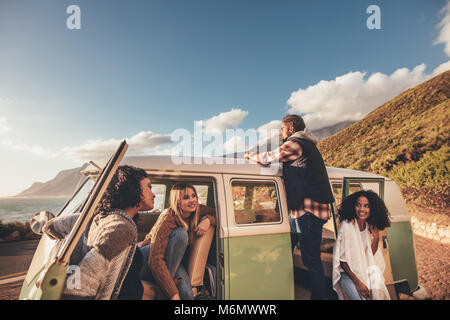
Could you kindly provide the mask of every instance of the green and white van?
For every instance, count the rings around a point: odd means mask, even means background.
[[[138,224],[139,242],[150,229],[160,213],[169,206],[169,193],[172,185],[178,182],[188,182],[196,187],[200,202],[216,209],[217,224],[209,243],[203,247],[206,262],[201,267],[201,275],[210,273],[214,269],[214,283],[210,283],[208,288],[218,300],[243,299],[250,300],[279,299],[286,300],[306,298],[307,285],[304,281],[304,267],[299,249],[291,250],[290,230],[285,190],[281,170],[273,172],[255,163],[236,159],[214,158],[173,158],[169,156],[132,156],[121,159],[124,152],[119,150],[102,170],[98,164],[94,164],[85,169],[83,173],[92,179],[87,179],[61,211],[59,215],[80,211],[82,215],[69,236],[62,241],[54,241],[43,235],[23,284],[20,299],[60,299],[63,290],[71,275],[70,256],[92,214],[92,209],[115,171],[119,163],[135,166],[146,170],[151,179],[152,189],[156,196],[154,210],[140,214]],[[362,189],[375,191],[383,198],[391,215],[392,225],[380,235],[380,247],[383,252],[386,264],[384,277],[392,299],[397,299],[400,292],[420,298],[426,298],[426,292],[418,282],[413,236],[409,215],[401,193],[395,182],[383,176],[357,171],[328,167],[327,171],[337,203],[332,206],[331,218],[324,226],[322,246],[322,258],[326,276],[331,278],[332,252],[338,228],[335,210],[344,196]],[[214,267],[205,271],[205,265]]]

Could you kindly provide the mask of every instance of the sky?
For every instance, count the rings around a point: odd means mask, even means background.
[[[271,1],[259,0],[88,0],[44,0],[40,1],[0,0],[0,196],[11,196],[29,187],[33,182],[50,180],[61,170],[76,167],[87,161],[109,157],[123,138],[131,145],[127,154],[170,154],[174,146],[173,133],[182,130],[193,134],[197,125],[203,133],[212,132],[223,136],[223,149],[228,152],[236,139],[225,135],[227,129],[255,130],[263,136],[264,129],[279,129],[282,117],[290,113],[302,115],[309,129],[318,129],[347,120],[359,121],[371,111],[402,92],[450,68],[450,2],[442,0],[402,0],[390,1],[340,0]],[[380,11],[366,10],[374,4]],[[80,12],[70,9],[74,4]]]

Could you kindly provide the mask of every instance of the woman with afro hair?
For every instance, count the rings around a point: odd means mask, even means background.
[[[390,225],[389,213],[383,201],[375,192],[362,190],[352,194],[343,200],[338,212],[340,227],[333,253],[333,288],[337,293],[339,299],[364,300],[388,300],[390,297],[384,281],[383,273],[385,268],[385,264],[381,250],[378,250],[379,236],[379,230],[383,230]]]
[[[74,253],[71,258],[71,264],[78,265],[80,272],[80,286],[66,286],[63,292],[62,299],[141,300],[143,293],[143,287],[139,275],[143,262],[143,257],[137,246],[137,228],[135,222],[139,211],[145,211],[153,209],[155,196],[151,189],[151,182],[146,172],[142,169],[130,166],[119,166],[97,207],[93,217],[83,236],[77,245],[77,258],[73,262]],[[52,219],[44,226],[43,230],[51,239],[61,239],[67,236],[81,213],[73,213]]]

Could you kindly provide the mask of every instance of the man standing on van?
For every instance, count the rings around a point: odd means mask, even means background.
[[[299,241],[303,262],[308,269],[311,282],[311,300],[327,300],[327,293],[323,268],[320,252],[322,233],[322,227],[330,217],[330,205],[334,200],[323,158],[316,146],[318,139],[306,128],[303,118],[297,115],[288,115],[282,119],[281,134],[283,143],[280,147],[270,152],[258,153],[247,152],[244,157],[249,160],[253,160],[265,165],[275,162],[283,163],[283,176],[286,189],[288,206],[290,215],[291,233],[294,237],[293,246]],[[300,231],[296,230],[298,226]]]

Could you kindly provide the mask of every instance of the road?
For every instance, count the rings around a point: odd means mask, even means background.
[[[39,242],[39,239],[35,239],[31,240],[23,241],[3,242],[0,242],[0,277],[11,274],[22,272],[27,270],[30,264],[35,250]]]

